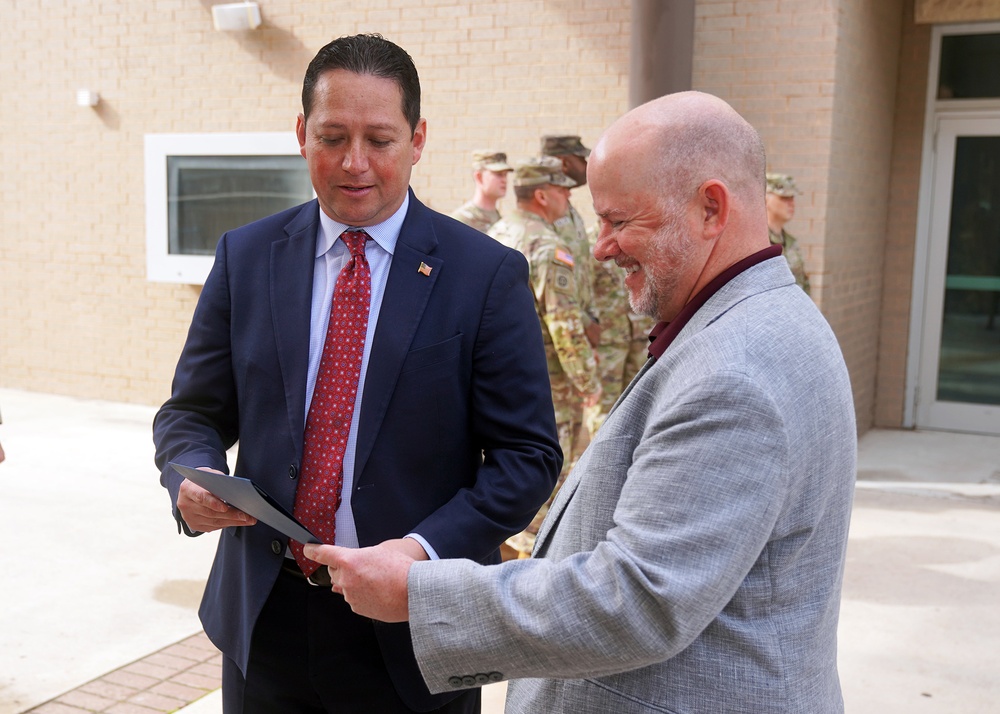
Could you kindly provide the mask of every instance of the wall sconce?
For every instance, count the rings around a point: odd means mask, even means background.
[[[261,17],[258,2],[237,2],[236,3],[216,4],[211,7],[214,29],[220,31],[230,31],[251,30],[257,28],[261,23]]]
[[[94,107],[100,102],[100,96],[98,92],[87,89],[78,89],[76,96],[76,102],[78,106],[85,107]]]

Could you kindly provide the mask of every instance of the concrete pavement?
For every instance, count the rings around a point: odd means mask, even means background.
[[[0,467],[0,684],[0,714],[69,714],[90,711],[150,713],[184,708],[184,714],[218,714],[222,710],[217,691],[218,655],[200,632],[196,609],[215,548],[215,536],[177,537],[153,463],[150,424],[154,408],[0,389],[3,417],[0,438],[8,458]],[[840,669],[848,714],[997,711],[1000,689],[1000,438],[941,433],[875,430],[861,439],[859,477],[845,580],[840,639]],[[487,691],[485,713],[502,712],[503,686]]]

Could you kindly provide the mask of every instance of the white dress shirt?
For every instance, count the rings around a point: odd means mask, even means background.
[[[334,221],[320,209],[320,227],[317,238],[311,308],[309,352],[305,407],[307,419],[322,355],[337,277],[350,257],[348,247],[338,238],[346,230],[364,230],[372,239],[365,244],[365,252],[371,275],[371,290],[369,315],[356,399],[343,462],[342,500],[336,514],[336,545],[359,547],[356,526],[351,506],[358,428],[363,392],[372,345],[392,258],[409,203],[408,192],[400,208],[385,221],[376,225],[357,228]],[[419,542],[431,558],[436,559],[436,554],[424,538],[412,532],[410,536]]]

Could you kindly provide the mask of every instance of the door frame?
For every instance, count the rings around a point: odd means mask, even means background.
[[[1000,136],[1000,99],[940,100],[936,98],[939,76],[941,38],[946,35],[1000,33],[1000,22],[935,26],[932,31],[919,191],[909,335],[903,427],[978,433],[1000,434],[1000,429],[985,431],[977,426],[977,419],[995,419],[1000,425],[1000,406],[935,402],[936,392],[927,388],[928,350],[935,350],[930,359],[937,370],[942,308],[930,305],[933,290],[935,301],[943,298],[944,274],[934,275],[931,259],[936,255],[931,237],[941,210],[946,210],[945,223],[950,216],[953,163],[946,169],[951,173],[943,196],[938,185],[938,169],[943,159],[954,159],[954,141],[944,157],[938,154],[938,144],[943,123],[946,129],[961,120],[996,121],[996,131],[989,134]],[[932,338],[939,343],[932,346]]]

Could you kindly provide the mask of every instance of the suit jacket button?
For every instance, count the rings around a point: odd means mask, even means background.
[[[488,674],[482,673],[478,673],[475,675],[476,683],[480,685],[484,685],[490,683],[490,678]]]
[[[289,465],[288,474],[290,479],[296,479],[297,475],[297,468],[295,464]]]
[[[270,546],[271,544],[271,549],[273,554],[278,555],[282,553],[283,549],[281,542],[277,540],[272,540]]]
[[[465,675],[462,679],[463,686],[471,688],[476,686],[477,682],[476,677],[469,675]]]
[[[463,679],[460,677],[454,676],[449,678],[448,682],[450,686],[458,688],[463,686]]]
[[[495,671],[490,673],[489,673],[488,677],[489,681],[494,683],[498,682],[503,681],[503,674],[499,672]]]

